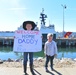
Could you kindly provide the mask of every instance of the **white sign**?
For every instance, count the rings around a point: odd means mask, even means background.
[[[42,40],[41,33],[38,31],[28,31],[22,30],[19,30],[15,31],[14,44],[13,51],[18,52],[38,52],[42,50]]]

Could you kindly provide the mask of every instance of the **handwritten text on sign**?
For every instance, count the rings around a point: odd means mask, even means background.
[[[14,45],[13,50],[17,52],[37,52],[42,50],[42,42],[41,33],[38,31],[28,31],[22,30],[18,30],[15,32]]]

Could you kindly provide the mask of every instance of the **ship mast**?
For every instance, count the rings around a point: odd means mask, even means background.
[[[44,8],[42,8],[42,12],[40,13],[41,25],[44,25],[44,27],[46,22],[45,21],[47,17],[48,16],[44,14]]]

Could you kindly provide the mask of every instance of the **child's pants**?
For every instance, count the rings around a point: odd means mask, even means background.
[[[50,65],[52,69],[53,67],[53,62],[54,56],[50,56],[46,55],[46,59],[45,66],[47,69],[48,65],[49,60],[50,61]]]

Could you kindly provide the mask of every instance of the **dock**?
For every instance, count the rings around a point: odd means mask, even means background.
[[[68,47],[69,46],[74,47],[72,46],[76,47],[76,38],[56,38],[55,40],[57,44],[57,46],[64,47]],[[14,41],[14,37],[0,37],[0,46],[13,46]],[[48,39],[44,39],[42,43],[44,46],[44,44],[47,40]]]
[[[75,48],[76,44],[76,38],[57,38],[56,41],[58,46],[65,47],[71,46],[72,48],[74,46]]]
[[[13,46],[14,41],[14,37],[0,37],[0,46]]]

